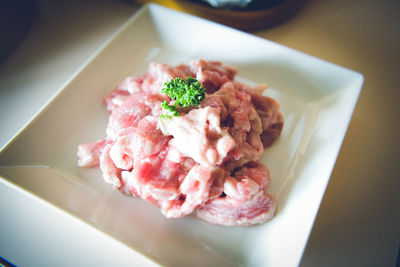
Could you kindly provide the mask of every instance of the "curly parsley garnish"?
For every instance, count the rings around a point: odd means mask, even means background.
[[[178,116],[180,115],[179,111],[177,107],[186,108],[192,106],[198,106],[205,97],[205,89],[194,77],[188,76],[186,80],[179,78],[172,79],[164,84],[165,86],[160,92],[167,94],[172,100],[176,100],[171,105],[166,101],[162,102],[161,106],[164,111],[161,115],[162,118],[170,119],[173,116]]]

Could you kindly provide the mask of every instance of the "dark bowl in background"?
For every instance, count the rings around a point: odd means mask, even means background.
[[[131,0],[138,4],[154,3],[162,5],[198,16],[223,24],[242,30],[249,31],[263,29],[277,25],[287,20],[297,13],[299,9],[303,6],[306,0],[256,0],[245,9],[229,9],[215,8],[200,0]]]

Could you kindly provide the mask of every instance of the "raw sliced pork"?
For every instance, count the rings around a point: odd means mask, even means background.
[[[198,59],[186,65],[171,66],[167,64],[151,63],[146,74],[138,77],[128,77],[103,99],[110,114],[105,139],[78,146],[78,165],[84,167],[100,166],[105,181],[126,195],[137,196],[159,207],[163,215],[169,218],[179,218],[195,212],[198,217],[211,223],[230,226],[246,226],[265,222],[273,217],[275,212],[275,198],[267,192],[270,182],[270,171],[259,160],[265,148],[271,146],[280,135],[283,127],[283,117],[279,110],[279,105],[274,99],[261,95],[267,86],[261,85],[254,88],[234,80],[237,70],[220,62]],[[160,91],[166,82],[177,77],[185,79],[189,76],[195,77],[206,90],[206,95],[200,106],[181,109],[180,116],[165,120],[160,117],[162,113],[161,102],[171,99]]]

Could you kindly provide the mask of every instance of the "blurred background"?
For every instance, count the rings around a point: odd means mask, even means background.
[[[400,141],[399,107],[400,91],[398,83],[400,55],[400,0],[379,1],[375,0],[276,0],[248,3],[246,7],[229,7],[213,8],[209,3],[198,1],[155,1],[176,9],[208,18],[244,30],[259,36],[362,73],[366,79],[349,128],[305,250],[300,266],[399,266],[400,236],[400,166],[399,161]],[[147,1],[89,0],[52,1],[48,0],[14,1],[2,0],[0,11],[0,140],[0,148],[8,142],[112,33]],[[52,222],[57,221],[61,215],[56,212],[45,211],[15,189],[0,184],[0,256],[22,266],[28,266],[32,263],[43,263],[49,265],[63,258],[73,256],[57,252],[53,258],[44,253],[26,253],[30,251],[44,251],[62,251],[71,237],[58,235],[58,239],[44,239],[40,233],[51,229],[57,234]],[[76,244],[75,253],[82,255],[95,255],[99,251],[95,244]],[[28,223],[30,228],[21,236],[16,234]]]

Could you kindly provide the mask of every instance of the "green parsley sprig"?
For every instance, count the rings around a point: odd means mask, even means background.
[[[177,107],[186,108],[192,106],[198,106],[205,97],[205,89],[194,77],[188,76],[186,80],[179,78],[172,79],[164,84],[165,86],[160,92],[167,94],[173,100],[174,100],[173,104],[169,104],[168,101],[163,101],[161,105],[164,111],[161,115],[162,118],[167,119],[171,118],[173,116],[178,116],[180,115],[179,111]]]

